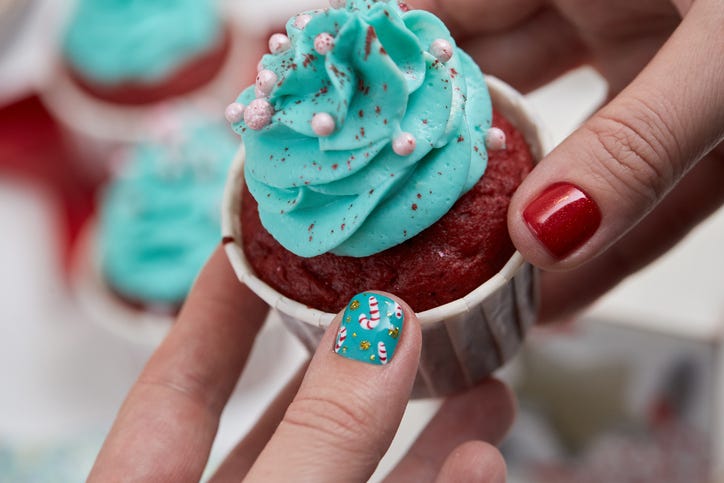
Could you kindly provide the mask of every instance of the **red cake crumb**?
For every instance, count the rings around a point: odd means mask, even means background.
[[[231,32],[227,28],[217,45],[211,50],[196,56],[182,65],[169,75],[167,79],[158,83],[148,84],[140,82],[127,82],[117,85],[109,86],[95,83],[67,66],[70,77],[80,88],[92,96],[101,100],[122,105],[140,105],[153,103],[186,94],[209,83],[220,71],[227,59],[231,49]]]
[[[452,209],[436,223],[410,240],[372,256],[358,258],[325,254],[310,258],[299,257],[283,247],[261,226],[257,204],[246,188],[243,194],[241,220],[244,251],[257,276],[281,293],[299,302],[326,312],[339,312],[355,294],[367,290],[384,290],[401,297],[417,312],[427,310],[463,297],[499,271],[514,253],[514,247],[508,235],[506,218],[509,202],[515,190],[533,166],[533,158],[523,136],[505,118],[494,112],[492,125],[505,131],[507,150],[489,152],[488,167],[480,181],[454,205]]]

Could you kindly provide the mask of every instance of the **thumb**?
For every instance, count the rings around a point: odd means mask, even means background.
[[[405,303],[389,294],[373,292],[365,292],[353,297],[345,311],[337,316],[326,332],[312,360],[298,393],[286,412],[275,433],[255,463],[245,481],[366,481],[376,468],[396,432],[408,401],[419,363],[421,337],[420,326],[414,313]]]
[[[580,265],[604,251],[621,237],[650,211],[704,154],[724,138],[724,58],[721,54],[721,40],[724,36],[724,3],[716,0],[702,0],[694,4],[679,27],[652,61],[626,89],[575,132],[539,164],[522,184],[511,202],[508,221],[512,239],[519,251],[532,263],[544,269],[565,270]]]

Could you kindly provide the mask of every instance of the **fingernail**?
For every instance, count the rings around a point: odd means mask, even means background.
[[[353,297],[345,309],[335,343],[334,351],[343,357],[376,365],[386,365],[394,355],[404,325],[404,312],[401,306],[394,300],[379,294],[368,292],[363,292]]]
[[[550,186],[534,199],[524,210],[523,217],[531,231],[552,256],[560,260],[564,259],[590,239],[599,227],[601,220],[601,213],[597,204],[583,191],[575,185],[565,182],[560,182]]]

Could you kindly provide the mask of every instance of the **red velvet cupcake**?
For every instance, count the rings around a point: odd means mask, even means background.
[[[511,357],[516,351],[535,314],[534,270],[515,251],[507,233],[506,213],[513,192],[545,150],[538,131],[519,94],[495,78],[484,78],[472,60],[455,46],[445,26],[430,13],[406,9],[392,1],[348,0],[344,7],[304,13],[289,20],[286,35],[276,35],[270,53],[261,60],[256,84],[245,90],[227,110],[227,117],[244,142],[230,173],[223,208],[223,231],[226,250],[239,278],[279,312],[290,327],[310,349],[316,347],[324,328],[353,295],[368,290],[388,290],[406,300],[417,313],[423,328],[423,351],[413,396],[448,394],[476,383]]]

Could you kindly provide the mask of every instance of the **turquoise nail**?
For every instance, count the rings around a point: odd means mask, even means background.
[[[402,331],[404,322],[404,313],[401,306],[395,301],[386,296],[369,292],[363,292],[353,297],[345,309],[337,336],[334,351],[340,355],[347,358],[377,365],[385,365],[392,359]]]

